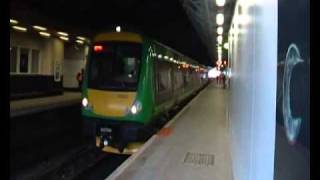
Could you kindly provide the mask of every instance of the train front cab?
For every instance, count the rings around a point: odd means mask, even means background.
[[[150,93],[148,72],[144,54],[145,49],[143,45],[143,40],[141,36],[133,33],[103,33],[96,37],[90,50],[90,56],[87,65],[83,89],[83,105],[82,112],[86,126],[90,128],[96,138],[96,145],[104,149],[102,150],[116,153],[119,152],[131,154],[131,150],[125,147],[136,146],[128,143],[136,140],[145,138],[141,131],[144,127],[145,121],[151,113],[149,105],[150,101],[147,97]]]

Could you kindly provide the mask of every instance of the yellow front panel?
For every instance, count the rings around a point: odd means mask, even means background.
[[[99,34],[94,38],[94,42],[105,41],[121,41],[132,42],[141,43],[142,41],[142,37],[138,34],[127,32],[112,32],[110,33],[103,33]]]
[[[92,105],[93,111],[95,113],[99,115],[107,116],[112,117],[120,117],[125,116],[130,108],[133,104],[136,96],[136,92],[127,92],[111,91],[97,90],[89,89],[88,92],[88,100],[91,105]]]

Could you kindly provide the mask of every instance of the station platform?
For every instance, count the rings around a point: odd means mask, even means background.
[[[230,150],[229,125],[227,118],[226,100],[227,96],[226,90],[220,88],[211,83],[203,90],[170,121],[165,126],[159,133],[151,137],[139,151],[131,156],[110,175],[105,179],[109,180],[113,179],[130,180],[175,180],[179,179],[188,180],[210,180],[214,179],[225,180],[233,180]]]
[[[64,92],[64,94],[63,95],[59,95],[46,97],[27,99],[19,100],[14,100],[10,101],[10,118],[36,113],[57,108],[67,106],[81,102],[81,93],[79,92]]]

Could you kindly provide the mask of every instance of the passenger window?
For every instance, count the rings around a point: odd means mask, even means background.
[[[172,86],[172,68],[170,63],[157,59],[155,65],[155,71],[156,89],[156,99],[157,103],[160,103],[170,98],[171,98],[172,94],[173,87]]]

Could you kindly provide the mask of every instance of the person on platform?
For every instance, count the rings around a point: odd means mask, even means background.
[[[78,82],[78,88],[81,89],[83,80],[84,73],[84,69],[82,68],[80,72],[78,73],[76,77]]]

